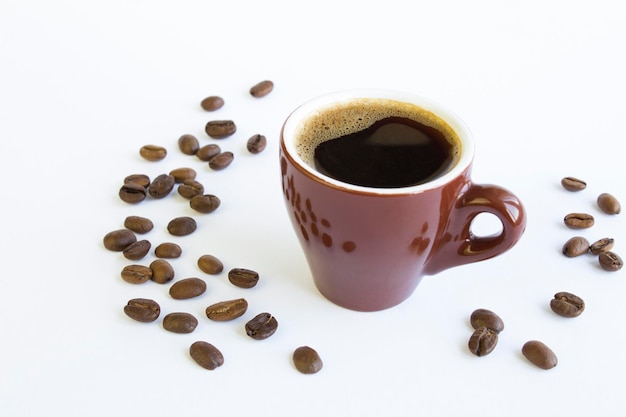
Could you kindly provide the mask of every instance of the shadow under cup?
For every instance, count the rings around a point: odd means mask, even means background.
[[[309,101],[294,111],[283,124],[280,143],[280,162],[283,192],[288,214],[303,250],[316,286],[327,299],[341,306],[358,311],[377,311],[397,305],[411,295],[424,275],[430,275],[455,266],[490,258],[506,251],[518,241],[525,229],[526,217],[522,204],[511,192],[499,186],[473,184],[470,177],[474,148],[471,133],[458,117],[439,105],[421,97],[407,93],[381,90],[360,90],[335,93]],[[339,137],[354,136],[355,141],[361,140],[358,134],[383,119],[403,123],[408,119],[414,121],[432,138],[433,131],[448,141],[448,162],[442,172],[424,176],[416,185],[396,186],[392,183],[374,187],[346,182],[323,173],[316,167],[315,150]],[[470,232],[471,221],[480,213],[491,213],[502,221],[502,231],[495,236],[477,237]],[[367,159],[343,171],[349,176],[361,165],[373,165],[384,157],[385,149],[379,148]],[[397,155],[410,161],[404,170],[417,171],[424,162],[409,154],[408,148],[402,148]],[[337,167],[348,166],[347,157],[331,147],[331,156],[339,156]],[[402,127],[391,134],[379,136],[375,141],[395,140],[404,131]],[[379,170],[378,177],[394,167],[393,163]]]

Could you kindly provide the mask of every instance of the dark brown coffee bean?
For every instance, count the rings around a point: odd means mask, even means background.
[[[259,274],[256,272],[248,269],[240,268],[234,268],[229,271],[228,276],[229,281],[234,285],[241,288],[251,288],[257,285],[259,278]]]
[[[170,242],[165,242],[158,245],[155,249],[155,256],[159,258],[164,258],[171,259],[178,258],[182,255],[182,250],[180,246],[174,243]]]
[[[248,305],[247,301],[242,298],[219,302],[208,306],[205,311],[208,318],[214,321],[228,321],[233,320],[243,315],[247,311]]]
[[[124,223],[124,227],[136,233],[140,234],[144,234],[149,232],[154,228],[153,222],[149,219],[144,217],[138,216],[126,216]]]
[[[139,260],[147,255],[151,248],[151,244],[148,240],[140,240],[129,245],[122,251],[123,255],[126,259],[133,260]]]
[[[207,122],[205,129],[206,133],[212,138],[217,139],[221,139],[226,138],[232,135],[236,132],[236,127],[235,123],[231,120],[216,120]]]
[[[213,370],[220,366],[222,366],[224,362],[223,354],[213,345],[207,342],[202,341],[198,341],[191,344],[189,351],[190,355],[195,362],[202,367],[209,370]]]
[[[202,279],[193,277],[195,278],[186,278],[174,283],[170,288],[169,291],[170,296],[175,299],[187,299],[196,297],[202,294],[206,291],[206,283]]]
[[[273,89],[274,86],[273,82],[268,80],[264,80],[251,87],[250,92],[251,95],[256,98],[260,98],[265,96],[269,94]]]
[[[218,145],[214,144],[210,144],[202,147],[196,152],[196,157],[202,161],[207,162],[215,156],[221,153],[221,149]]]
[[[562,248],[562,252],[565,256],[570,257],[576,257],[589,252],[590,245],[587,239],[581,236],[576,236],[571,238],[564,244]]]
[[[550,307],[555,313],[564,317],[577,317],[585,310],[585,302],[579,297],[568,292],[558,292],[550,302]]]
[[[470,323],[474,329],[478,329],[482,327],[485,327],[497,333],[499,333],[504,330],[504,324],[501,318],[497,314],[490,310],[481,308],[473,311],[470,317]]]
[[[294,365],[298,371],[304,374],[314,374],[320,371],[323,367],[323,363],[317,351],[309,346],[301,346],[296,349],[293,354],[292,358]]]
[[[198,139],[194,135],[188,134],[183,134],[178,140],[178,146],[182,153],[188,155],[195,155],[200,147]]]
[[[621,257],[614,252],[608,251],[609,252],[604,252],[600,254],[598,259],[600,265],[604,270],[612,272],[620,270],[623,266],[623,261]]]
[[[570,213],[565,216],[564,221],[565,225],[573,229],[583,229],[592,227],[594,224],[594,218],[592,215],[585,213]]]
[[[221,170],[227,167],[233,162],[234,158],[234,153],[227,151],[225,151],[213,157],[209,160],[209,167],[215,170]]]
[[[152,198],[161,199],[167,196],[171,192],[174,187],[175,183],[175,179],[173,176],[166,174],[161,174],[154,179],[151,183],[148,189],[148,192]]]
[[[146,266],[140,265],[128,265],[123,268],[121,275],[122,279],[127,282],[133,284],[140,284],[146,282],[152,278],[152,269]]]
[[[178,193],[183,197],[187,199],[191,199],[193,197],[197,195],[201,195],[204,193],[204,189],[203,185],[199,182],[193,179],[188,179],[183,181],[183,182],[178,188]]]
[[[598,196],[597,201],[598,205],[602,211],[608,214],[619,214],[621,210],[621,206],[618,200],[612,195],[608,193],[603,193]]]
[[[160,316],[160,306],[155,300],[140,298],[136,298],[128,301],[127,305],[124,307],[124,311],[127,316],[137,321],[146,323],[155,321]]]
[[[140,148],[140,155],[145,159],[149,161],[159,161],[165,158],[167,154],[167,150],[164,147],[156,145],[145,145]]]
[[[118,193],[120,199],[126,203],[135,204],[140,202],[144,200],[147,196],[148,192],[144,186],[134,182],[130,182],[122,185]]]
[[[547,370],[555,367],[558,362],[556,355],[549,347],[542,342],[536,340],[532,340],[525,343],[522,348],[522,354],[532,363],[540,368]]]
[[[126,229],[118,229],[120,230],[115,230],[108,233],[104,236],[103,241],[104,247],[109,250],[114,251],[120,252],[122,251],[131,244],[137,241],[136,235],[130,230]]]
[[[197,226],[196,221],[190,217],[185,216],[172,219],[167,225],[167,229],[169,233],[175,236],[184,236],[188,235],[192,233],[196,230]]]
[[[468,342],[468,348],[474,355],[479,356],[483,356],[487,355],[493,351],[497,344],[498,340],[498,333],[495,331],[486,327],[480,327],[475,330],[470,338]]]
[[[221,202],[217,196],[209,194],[204,195],[196,195],[190,199],[190,207],[195,210],[202,213],[210,213],[216,210],[220,206]]]
[[[150,177],[144,174],[132,174],[124,178],[123,184],[134,183],[140,185],[145,188],[147,189],[148,188],[150,184]]]
[[[216,257],[212,255],[203,255],[198,259],[197,264],[200,269],[205,273],[213,275],[221,273],[223,270],[223,263]]]
[[[150,269],[152,270],[152,274],[151,279],[155,282],[160,284],[164,284],[174,279],[175,273],[173,268],[170,263],[162,259],[158,259],[153,261],[150,265]]]
[[[246,323],[245,328],[247,335],[256,340],[262,340],[267,338],[274,334],[278,327],[278,323],[275,317],[268,313],[260,313],[252,319]]]
[[[246,145],[249,152],[253,154],[257,154],[263,151],[266,147],[267,141],[265,136],[258,134],[256,134],[249,138]]]
[[[219,109],[224,106],[224,101],[222,97],[218,96],[209,96],[202,100],[200,104],[201,104],[202,109],[206,111],[215,111]]]
[[[614,238],[602,238],[590,245],[590,252],[594,255],[598,255],[602,253],[610,251],[614,245]]]
[[[561,180],[562,187],[563,186],[566,190],[571,191],[580,191],[586,188],[586,182],[574,177],[566,177]]]
[[[174,177],[175,183],[182,183],[186,180],[191,180],[195,179],[197,174],[195,170],[191,168],[185,167],[180,167],[182,168],[177,168],[173,170],[168,174]]]
[[[169,331],[175,333],[185,334],[193,332],[196,328],[198,324],[198,320],[191,314],[184,312],[175,312],[167,314],[163,319],[163,323],[162,324],[164,329]]]

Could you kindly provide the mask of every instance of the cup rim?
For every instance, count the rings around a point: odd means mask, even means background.
[[[371,88],[363,88],[338,91],[325,94],[309,100],[297,107],[286,119],[281,130],[281,146],[287,156],[303,171],[317,180],[336,188],[351,192],[358,192],[366,194],[385,195],[414,194],[441,187],[459,176],[469,168],[472,162],[474,154],[474,143],[472,134],[468,127],[462,119],[448,108],[426,97],[414,93],[395,90]],[[312,167],[300,157],[296,151],[294,141],[294,133],[301,120],[316,109],[333,103],[368,98],[374,98],[387,99],[411,103],[432,112],[443,120],[454,130],[458,137],[461,145],[460,158],[452,169],[431,181],[412,186],[389,188],[381,188],[356,185],[340,181],[319,172]]]

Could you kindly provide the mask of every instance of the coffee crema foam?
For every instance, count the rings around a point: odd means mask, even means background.
[[[296,128],[294,136],[294,143],[296,152],[301,159],[311,167],[315,167],[314,157],[316,147],[324,142],[367,129],[378,121],[390,117],[401,117],[410,119],[427,126],[434,128],[442,133],[451,145],[451,154],[453,161],[449,169],[453,168],[459,160],[461,152],[461,144],[457,134],[445,121],[433,113],[419,106],[409,103],[388,99],[380,99],[361,98],[339,103],[334,103],[306,115]]]

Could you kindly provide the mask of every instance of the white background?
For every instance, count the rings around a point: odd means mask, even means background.
[[[605,273],[591,255],[569,260],[560,253],[563,243],[577,233],[593,240],[608,236],[616,239],[615,252],[626,255],[625,214],[610,217],[596,209],[596,195],[608,191],[626,203],[623,122],[626,111],[626,18],[620,1],[584,1],[338,1],[68,1],[2,0],[0,4],[0,165],[3,175],[0,286],[0,414],[4,416],[216,415],[383,416],[622,415],[626,403],[623,384],[626,351],[625,272]],[[410,299],[395,308],[375,313],[356,313],[333,305],[317,293],[285,213],[277,159],[277,138],[282,121],[298,104],[326,92],[355,87],[392,88],[425,95],[449,107],[468,123],[476,138],[474,181],[500,184],[516,192],[528,209],[528,228],[519,245],[501,257],[426,277]],[[181,244],[184,256],[172,262],[178,279],[195,275],[206,279],[209,291],[196,300],[170,300],[165,284],[130,285],[119,278],[122,267],[130,262],[103,247],[102,237],[120,226],[128,214],[151,217],[156,228],[144,237],[155,244],[168,240]],[[218,212],[202,215],[193,212],[177,194],[135,205],[124,204],[116,195],[124,177],[137,172],[155,176],[181,166],[193,167],[207,190],[223,200]],[[191,132],[205,144],[216,142],[204,134],[204,124],[211,119],[234,119],[239,131],[218,144],[236,155],[228,170],[214,171],[176,148],[178,136]],[[122,307],[134,296],[159,300],[164,314],[181,310],[195,314],[201,322],[193,334],[177,335],[163,330],[159,321],[147,325],[125,317]],[[469,316],[475,308],[488,308],[500,314],[506,326],[493,353],[479,359],[468,352]],[[260,284],[250,291],[233,287],[225,275],[206,276],[195,266],[198,256],[209,253],[218,256],[228,269],[241,266],[260,272]],[[242,296],[251,303],[247,315],[230,323],[212,323],[202,314],[209,303]],[[521,346],[530,339],[542,340],[558,354],[559,365],[548,372],[532,366],[521,354]],[[187,354],[190,343],[206,339],[224,352],[225,364],[213,372],[198,367]],[[571,291],[586,300],[586,312],[576,319],[560,318],[549,309],[549,301],[557,291]],[[242,328],[247,319],[265,310],[277,316],[278,333],[263,342],[249,339]],[[317,375],[300,375],[291,364],[291,352],[301,344],[316,348],[325,362]],[[170,218],[190,214],[198,220],[198,230],[190,236],[174,239],[164,228]],[[597,225],[581,233],[567,229],[561,221],[564,215],[575,210],[594,214]],[[154,164],[138,157],[139,147],[153,142],[169,149],[167,159]],[[275,81],[275,90],[262,100],[249,97],[248,88],[265,78]],[[213,115],[200,109],[199,101],[212,93],[223,96],[227,104]],[[256,132],[268,136],[265,152],[251,156],[245,149],[245,141]],[[571,175],[586,179],[588,188],[573,194],[560,188],[560,178]]]

